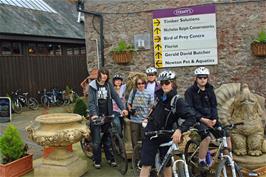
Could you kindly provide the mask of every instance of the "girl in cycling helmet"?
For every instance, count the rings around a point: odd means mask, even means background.
[[[127,85],[123,84],[123,79],[122,75],[121,75],[117,73],[113,77],[113,85],[115,90],[121,99],[124,105],[124,107],[126,102],[124,93],[125,93],[126,86]],[[118,106],[114,99],[113,102],[113,106],[114,116],[114,123],[116,127],[118,132],[119,132],[120,136],[122,136],[122,126],[123,120],[121,116],[121,111]]]
[[[172,136],[168,135],[163,136],[152,139],[148,136],[144,136],[141,156],[141,160],[142,168],[140,173],[140,177],[147,177],[150,175],[150,171],[155,162],[155,155],[159,149],[161,160],[165,155],[169,147],[163,147],[159,148],[160,144],[168,142],[172,139],[174,143],[179,143],[181,139],[181,133],[188,130],[190,126],[194,125],[194,116],[189,106],[185,103],[184,99],[180,97],[177,93],[175,85],[176,74],[171,71],[164,71],[160,73],[158,79],[160,83],[161,88],[156,92],[156,98],[155,103],[148,117],[148,121],[147,125],[144,130],[144,132],[150,131],[163,130],[171,130],[174,128],[173,125],[175,122],[178,127],[175,131]],[[164,177],[172,177],[171,165],[171,161],[169,161],[164,170]],[[178,125],[179,117],[185,120],[182,125]],[[171,106],[172,99],[176,99],[175,104]],[[173,106],[175,111],[173,111]]]

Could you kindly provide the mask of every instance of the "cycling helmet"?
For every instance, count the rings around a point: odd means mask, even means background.
[[[176,75],[175,72],[167,70],[168,71],[164,71],[160,73],[158,79],[159,81],[174,80],[176,79]]]
[[[117,80],[118,79],[123,80],[123,79],[122,75],[118,74],[116,74],[113,76],[113,80]]]
[[[194,75],[197,75],[195,76],[200,75],[209,75],[210,73],[208,68],[204,67],[200,67],[198,68],[194,71]]]
[[[146,69],[146,74],[157,74],[157,69],[153,67],[150,67]]]

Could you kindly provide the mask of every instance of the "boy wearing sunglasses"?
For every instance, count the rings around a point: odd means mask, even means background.
[[[206,156],[211,138],[208,132],[203,130],[209,128],[215,127],[220,125],[218,121],[217,104],[216,96],[215,95],[213,86],[208,82],[210,73],[208,68],[204,67],[198,67],[194,72],[195,77],[195,81],[193,85],[186,90],[185,94],[185,98],[186,102],[190,105],[195,113],[197,121],[200,123],[195,126],[199,131],[202,140],[200,144],[199,153],[199,166],[203,171],[208,170],[208,165],[206,162]],[[230,148],[232,143],[228,139],[228,147]]]

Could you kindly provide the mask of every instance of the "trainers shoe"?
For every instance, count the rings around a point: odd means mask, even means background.
[[[98,163],[94,162],[94,166],[96,169],[100,169],[101,168],[101,164],[96,164]]]
[[[200,162],[199,163],[199,169],[202,171],[208,171],[209,169],[209,168],[206,162],[202,161]]]
[[[107,161],[112,167],[116,167],[117,165],[118,164],[114,161],[109,160]]]

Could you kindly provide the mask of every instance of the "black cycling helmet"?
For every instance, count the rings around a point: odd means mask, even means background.
[[[122,80],[123,82],[123,78],[122,75],[121,75],[117,73],[117,75],[116,73],[113,77],[113,80]]]

